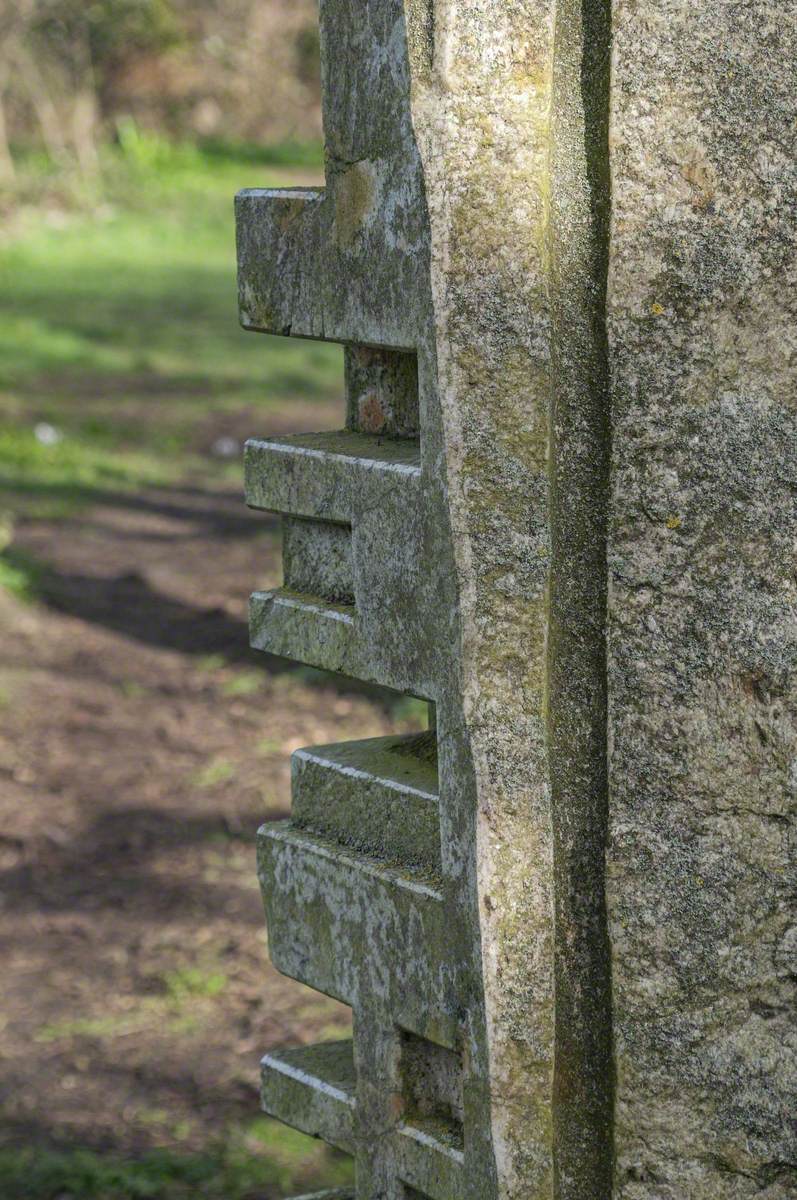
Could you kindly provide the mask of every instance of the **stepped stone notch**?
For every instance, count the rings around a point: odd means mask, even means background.
[[[428,700],[435,718],[426,734],[307,748],[294,755],[292,818],[259,831],[259,864],[273,960],[281,971],[353,1007],[352,1041],[273,1052],[262,1061],[265,1110],[355,1156],[356,1200],[779,1200],[794,1194],[795,1043],[788,1019],[794,996],[795,921],[787,903],[797,755],[797,643],[793,552],[797,530],[794,360],[795,168],[784,141],[795,126],[794,55],[771,0],[707,0],[699,6],[627,0],[320,0],[327,187],[242,193],[237,200],[240,315],[246,329],[343,343],[346,368],[345,428],[338,432],[251,440],[246,448],[247,503],[284,516],[284,587],[251,598],[252,645]]]

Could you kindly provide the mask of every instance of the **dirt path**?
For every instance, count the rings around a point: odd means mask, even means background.
[[[37,602],[25,605],[0,592],[0,947],[2,962],[0,1038],[3,1138],[35,1144],[83,1146],[135,1154],[155,1145],[200,1148],[230,1122],[248,1120],[257,1112],[257,1059],[270,1045],[336,1035],[346,1017],[342,1008],[282,979],[268,966],[252,842],[258,824],[285,811],[288,801],[288,751],[306,743],[377,734],[388,729],[387,716],[366,697],[309,682],[307,673],[264,660],[246,649],[245,606],[252,584],[278,578],[276,527],[267,518],[245,512],[238,495],[184,487],[111,498],[67,521],[21,524],[15,544],[43,565]]]

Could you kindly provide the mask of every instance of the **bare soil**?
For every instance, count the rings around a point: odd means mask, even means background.
[[[279,976],[267,961],[263,916],[255,879],[254,836],[259,823],[285,815],[289,801],[289,752],[303,744],[374,735],[394,727],[385,708],[363,693],[247,650],[246,598],[253,586],[278,580],[279,537],[273,519],[246,511],[237,492],[185,486],[108,497],[69,520],[22,522],[14,545],[42,565],[35,602],[23,603],[0,591],[0,1077],[4,1141],[137,1153],[155,1146],[201,1147],[227,1125],[257,1114],[258,1059],[270,1046],[336,1036],[348,1021],[345,1009]]]

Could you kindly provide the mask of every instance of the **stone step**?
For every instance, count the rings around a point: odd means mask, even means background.
[[[245,451],[245,481],[246,501],[249,507],[312,519],[349,524],[359,508],[381,498],[387,503],[386,491],[400,490],[402,504],[406,503],[406,492],[415,492],[420,482],[420,444],[414,439],[393,439],[347,431],[338,431],[248,440]]]
[[[354,605],[332,603],[322,597],[295,592],[284,588],[251,594],[249,606],[250,645],[255,649],[295,660],[320,669],[331,671],[378,684],[357,624]]]
[[[402,865],[439,873],[441,864],[436,748],[433,734],[376,738],[300,749],[292,755],[292,823],[355,849]]]
[[[336,1042],[276,1051],[266,1055],[261,1061],[261,1100],[264,1111],[294,1128],[350,1153],[354,1152],[353,1125],[355,1098],[355,1077],[351,1039]]]
[[[356,1200],[354,1189],[348,1188],[336,1188],[322,1191],[294,1198],[294,1200]]]
[[[421,472],[419,442],[344,431],[249,441],[246,452],[246,495],[249,506],[281,513],[284,519],[284,587],[252,595],[250,605],[250,639],[254,648],[399,690],[424,690],[423,664],[429,656],[419,652],[417,622],[411,621],[404,630],[395,618],[412,610],[406,592],[413,587],[418,568],[422,535],[417,519]],[[385,653],[381,633],[389,620],[403,636],[401,648]],[[413,649],[418,662],[411,668]]]
[[[453,1046],[457,1038],[457,998],[453,993],[457,969],[447,961],[450,942],[447,911],[437,882],[418,871],[401,870],[302,829],[289,822],[275,822],[263,826],[258,833],[258,869],[268,922],[271,959],[281,972],[354,1007],[359,1001],[361,986],[378,991],[399,1026],[440,1044]]]
[[[398,1172],[403,1180],[431,1200],[463,1200],[466,1194],[464,1169],[465,1165],[463,1130],[461,1125],[452,1121],[425,1118],[401,1124],[393,1136],[393,1149]]]
[[[263,1111],[288,1125],[351,1154],[355,1154],[355,1077],[352,1040],[274,1051],[264,1057],[261,1064],[261,1095]],[[431,1200],[460,1200],[464,1195],[464,1152],[462,1126],[453,1121],[424,1117],[401,1122],[392,1134],[393,1152],[401,1178]]]

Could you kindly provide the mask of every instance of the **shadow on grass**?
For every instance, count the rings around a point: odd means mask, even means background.
[[[0,1194],[4,1200],[194,1200],[276,1200],[290,1192],[314,1190],[322,1186],[339,1186],[352,1183],[352,1170],[349,1159],[263,1117],[244,1127],[234,1127],[203,1153],[181,1152],[175,1149],[152,1150],[134,1158],[82,1148],[0,1148]]]

